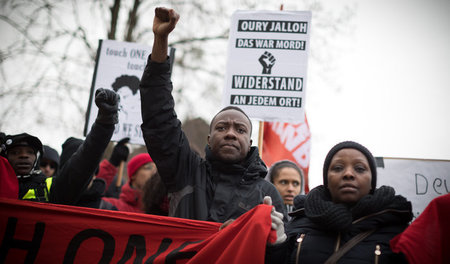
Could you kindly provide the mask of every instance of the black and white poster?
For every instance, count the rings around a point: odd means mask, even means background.
[[[223,105],[234,105],[243,109],[250,117],[264,121],[300,122],[304,120],[304,112],[309,44],[311,12],[307,11],[237,11],[232,15],[228,52],[228,59],[226,79],[226,86],[224,90]]]
[[[144,145],[144,142],[140,126],[142,124],[140,95],[139,90],[139,83],[146,65],[148,57],[151,52],[151,47],[135,43],[115,41],[113,40],[100,40],[98,49],[96,66],[93,79],[88,107],[88,111],[85,129],[85,135],[89,132],[98,112],[98,108],[95,104],[94,99],[95,91],[99,88],[113,89],[120,96],[119,111],[119,122],[116,126],[113,136],[111,140],[116,141],[126,137],[130,137],[130,143]],[[174,49],[169,48],[170,58],[172,62],[174,58]]]

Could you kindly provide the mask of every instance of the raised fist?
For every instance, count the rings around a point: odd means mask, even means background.
[[[118,123],[118,109],[120,97],[112,90],[102,88],[98,88],[95,93],[95,103],[99,109],[98,114],[96,120],[97,123],[105,124],[110,125],[108,124],[113,124],[113,125]]]
[[[130,139],[131,138],[126,137],[126,138],[121,139],[116,145],[113,150],[112,154],[109,160],[111,164],[117,167],[119,166],[121,161],[124,161],[124,163],[127,159],[129,154],[129,150],[125,143],[128,143]]]
[[[166,36],[174,29],[180,17],[178,13],[175,10],[162,7],[159,7],[155,8],[155,15],[153,23],[153,31],[155,35]]]
[[[259,61],[263,67],[262,75],[263,74],[271,74],[271,70],[276,60],[274,56],[270,53],[266,51],[261,55],[259,59]]]

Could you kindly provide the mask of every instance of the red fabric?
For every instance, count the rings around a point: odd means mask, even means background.
[[[17,177],[12,167],[6,158],[0,156],[0,197],[7,198],[18,199],[19,190],[19,186]]]
[[[99,173],[95,176],[104,180],[105,180],[107,188],[110,185],[114,178],[117,173],[118,169],[107,160],[105,158],[100,164],[99,169]]]
[[[131,212],[144,213],[142,209],[141,202],[141,195],[137,190],[132,188],[130,185],[129,181],[122,186],[121,191],[119,198],[120,199],[109,197],[104,197],[102,198],[103,200],[108,202],[115,206],[119,211]]]
[[[145,263],[154,257],[154,263],[170,263],[172,258],[181,258],[175,263],[264,263],[265,247],[270,234],[274,234],[270,227],[270,218],[271,206],[260,205],[240,217],[225,229],[219,231],[220,223],[142,214],[120,212],[8,199],[0,199],[0,240],[6,243],[5,255],[0,255],[7,263],[24,263],[27,256],[30,263],[99,263],[101,258],[107,263],[117,263],[121,260],[125,263]],[[35,257],[32,250],[21,248],[19,244],[29,248],[34,237]]]
[[[392,239],[390,243],[393,252],[401,252],[405,254],[410,263],[450,263],[450,194],[446,194],[433,199],[421,214],[412,223],[406,230]]]
[[[264,122],[264,129],[262,155],[262,159],[269,168],[274,163],[281,160],[289,160],[297,164],[304,171],[304,179],[305,193],[309,192],[308,179],[309,163],[310,159],[311,135],[308,122],[305,115],[305,122],[294,124],[290,123],[272,122]]]

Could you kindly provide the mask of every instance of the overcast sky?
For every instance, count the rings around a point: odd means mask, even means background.
[[[370,149],[375,156],[450,160],[450,1],[444,0],[359,0],[350,2],[357,3],[353,24],[354,30],[352,34],[336,38],[336,53],[335,70],[336,82],[335,93],[324,92],[330,90],[315,85],[314,76],[309,76],[306,106],[305,106],[312,133],[312,147],[310,171],[310,186],[315,186],[322,183],[321,169],[326,154],[333,145],[343,140],[353,140],[361,143]],[[336,5],[342,1],[321,1],[332,5]],[[314,28],[312,28],[312,38],[314,38]],[[311,50],[315,49],[312,42]]]

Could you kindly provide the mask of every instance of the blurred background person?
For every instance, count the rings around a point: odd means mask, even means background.
[[[41,171],[44,173],[46,177],[53,177],[57,172],[57,171],[59,164],[60,157],[57,151],[49,146],[44,144],[43,149],[43,155],[40,160],[39,166]]]
[[[48,179],[39,169],[38,164],[43,151],[42,143],[37,137],[24,133],[13,135],[6,135],[4,143],[5,150],[4,153],[6,158],[16,174],[19,186],[18,198],[21,199],[44,202],[49,201],[49,193],[52,182],[51,178]]]
[[[300,194],[304,194],[304,176],[303,172],[294,162],[287,160],[282,160],[273,164],[269,170],[269,171],[265,179],[274,184],[276,188],[280,194],[286,207],[287,213],[292,212],[293,208],[294,201],[294,197]]]
[[[4,145],[6,137],[5,133],[0,132],[0,198],[9,198],[16,199],[18,198],[19,188],[17,177],[11,165],[8,161],[3,155],[5,150],[6,150],[6,146]]]
[[[145,184],[151,177],[157,173],[157,169],[155,164],[152,159],[148,153],[142,153],[131,158],[127,165],[127,170],[129,179],[122,187],[121,192],[119,198],[105,197],[103,199],[104,202],[110,203],[113,207],[113,209],[116,209],[120,211],[135,212],[144,213],[142,202],[142,196]],[[108,205],[103,207],[109,207]]]
[[[142,199],[142,204],[144,212],[148,214],[160,215],[164,216],[168,216],[169,209],[169,205],[168,194],[167,190],[161,179],[160,175],[156,172],[145,184],[144,187]]]

